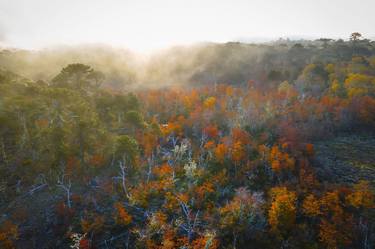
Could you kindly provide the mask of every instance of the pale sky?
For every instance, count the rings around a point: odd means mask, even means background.
[[[58,45],[72,45],[86,43],[101,43],[125,47],[139,51],[145,51],[180,44],[187,44],[204,41],[222,42],[247,38],[272,38],[296,36],[318,38],[323,37],[340,38],[347,38],[351,32],[358,31],[366,37],[375,37],[375,0],[188,0],[184,1],[180,0],[0,0],[0,39],[2,43],[15,47],[26,48],[39,48]]]

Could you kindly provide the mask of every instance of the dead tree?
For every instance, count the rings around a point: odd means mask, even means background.
[[[58,178],[57,182],[57,186],[61,188],[65,191],[67,199],[67,205],[70,209],[71,207],[71,180],[65,181],[64,176],[66,175],[62,174],[61,177]]]
[[[116,176],[112,178],[116,182],[118,181],[116,180],[121,180],[121,182],[122,188],[127,198],[130,198],[130,196],[127,190],[126,183],[126,178],[127,174],[126,171],[125,160],[121,160],[123,161],[119,161],[119,165],[120,169],[119,176]]]
[[[187,236],[189,244],[190,244],[193,238],[193,236],[196,230],[196,228],[199,224],[199,219],[198,221],[199,214],[199,210],[194,214],[196,215],[193,214],[191,209],[189,208],[188,204],[177,198],[181,207],[182,210],[185,217],[185,223],[181,224],[180,226],[187,234]]]

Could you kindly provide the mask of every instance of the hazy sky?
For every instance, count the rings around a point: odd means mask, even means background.
[[[184,44],[201,41],[216,41],[220,42],[245,38],[274,38],[291,36],[347,38],[352,31],[360,32],[367,37],[375,37],[375,0],[188,0],[184,1],[180,0],[0,0],[0,39],[4,44],[25,48],[38,48],[51,45],[89,43],[106,43],[117,46],[123,46],[138,50],[147,50],[164,47],[174,44]]]

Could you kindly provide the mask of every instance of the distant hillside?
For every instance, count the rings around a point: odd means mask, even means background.
[[[155,53],[145,57],[126,50],[103,46],[83,46],[58,48],[36,51],[14,50],[4,50],[0,52],[0,66],[14,72],[31,79],[49,81],[64,66],[71,63],[82,63],[87,64],[98,70],[103,72],[106,76],[105,86],[115,89],[122,89],[131,87],[150,86],[156,87],[172,85],[181,85],[185,84],[202,85],[221,83],[237,85],[244,84],[253,79],[258,85],[266,86],[285,81],[295,83],[307,65],[314,64],[318,65],[339,62],[343,64],[349,63],[353,56],[360,56],[371,57],[375,55],[375,42],[367,39],[359,39],[355,41],[334,40],[330,39],[308,40],[287,40],[281,39],[276,41],[260,44],[252,44],[236,42],[231,42],[223,44],[211,43],[197,44],[193,46],[175,47]]]

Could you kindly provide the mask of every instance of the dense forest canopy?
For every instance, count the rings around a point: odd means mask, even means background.
[[[4,49],[0,52],[0,227],[0,248],[189,248],[194,249],[233,248],[356,248],[369,249],[375,247],[375,160],[373,155],[375,122],[375,43],[354,32],[348,41],[327,39],[294,41],[284,40],[263,44],[227,43],[177,47],[142,58],[128,51],[105,47],[75,47],[35,51]],[[353,172],[343,178],[338,174],[342,156],[329,151],[331,147],[351,142],[352,137],[359,139],[356,144],[368,146],[369,153],[362,153],[362,163],[351,161]],[[351,150],[343,151],[346,147],[338,147],[343,154],[349,155]],[[324,152],[335,157],[326,161]],[[366,174],[354,175],[364,169]]]

